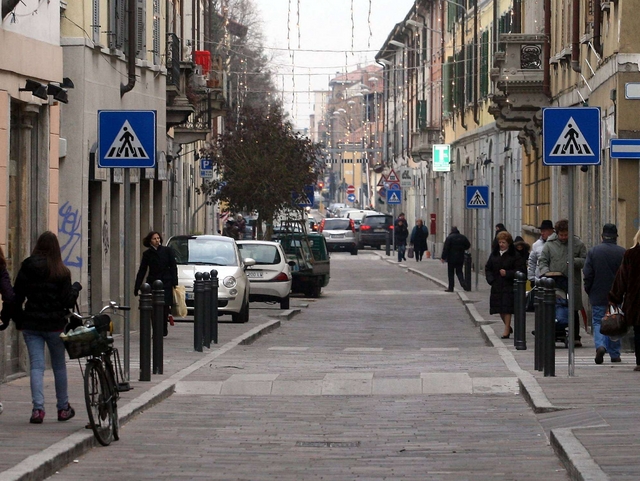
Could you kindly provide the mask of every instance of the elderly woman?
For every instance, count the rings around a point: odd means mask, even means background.
[[[504,324],[502,339],[508,339],[513,331],[511,327],[511,318],[514,311],[514,299],[513,282],[517,271],[526,272],[526,260],[516,251],[511,234],[506,231],[501,231],[496,236],[496,243],[488,260],[485,267],[485,274],[487,281],[491,286],[490,303],[490,314],[499,314]]]

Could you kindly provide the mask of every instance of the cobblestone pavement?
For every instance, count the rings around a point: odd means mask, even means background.
[[[121,440],[106,448],[94,448],[52,477],[71,481],[86,478],[138,480],[143,479],[303,480],[387,479],[418,480],[564,480],[570,478],[550,445],[543,423],[519,393],[518,370],[505,361],[505,354],[491,345],[491,334],[471,322],[466,306],[454,295],[444,293],[437,280],[408,274],[407,269],[381,259],[379,252],[363,251],[357,256],[338,254],[332,256],[332,280],[320,299],[308,301],[309,307],[251,345],[237,345],[176,378],[175,393],[160,403],[146,410],[121,427]]]

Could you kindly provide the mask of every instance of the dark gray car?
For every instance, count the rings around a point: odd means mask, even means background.
[[[380,213],[367,213],[362,219],[358,234],[358,248],[362,249],[366,246],[370,246],[379,249],[387,243],[387,234],[392,234],[393,224],[393,219],[391,215]]]

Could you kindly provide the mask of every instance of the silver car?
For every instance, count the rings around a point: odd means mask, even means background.
[[[356,236],[355,224],[353,219],[341,218],[331,218],[322,220],[319,227],[318,232],[324,236],[329,251],[348,251],[353,255],[357,255],[358,252]]]

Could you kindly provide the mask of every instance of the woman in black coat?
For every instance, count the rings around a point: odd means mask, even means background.
[[[410,243],[414,245],[415,257],[416,261],[422,261],[423,256],[424,252],[428,250],[427,242],[429,233],[428,229],[423,223],[421,219],[416,219],[416,225],[413,229],[410,238]]]
[[[162,245],[162,238],[157,231],[151,231],[143,240],[143,245],[149,248],[143,253],[140,267],[137,273],[134,290],[134,295],[137,296],[144,279],[145,274],[148,273],[146,282],[152,286],[154,281],[159,280],[163,282],[164,294],[164,336],[168,335],[168,320],[170,311],[173,304],[173,287],[178,286],[178,281],[177,266],[174,251],[170,248]]]
[[[511,317],[514,312],[514,301],[513,282],[517,271],[526,272],[526,261],[515,249],[512,237],[507,231],[497,233],[496,243],[485,267],[485,274],[487,281],[491,286],[490,303],[490,314],[499,314],[504,324],[502,339],[508,339],[512,330],[511,325]]]

